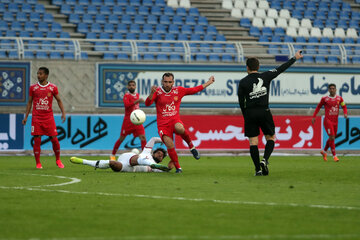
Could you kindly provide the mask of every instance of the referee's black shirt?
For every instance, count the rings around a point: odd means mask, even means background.
[[[295,56],[288,61],[280,66],[272,70],[267,71],[262,73],[255,72],[248,75],[241,80],[239,84],[238,92],[238,96],[239,104],[243,114],[244,114],[245,109],[257,108],[264,109],[268,109],[269,100],[269,96],[270,82],[276,77],[283,72],[288,68],[296,61]]]

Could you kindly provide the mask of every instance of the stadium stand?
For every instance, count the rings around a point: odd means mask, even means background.
[[[85,58],[110,60],[119,59],[130,61],[172,61],[219,62],[234,63],[243,61],[245,55],[252,54],[273,62],[276,57],[292,55],[296,49],[304,48],[304,54],[314,54],[313,58],[304,59],[303,63],[310,63],[312,59],[319,63],[338,64],[357,63],[355,50],[359,44],[358,36],[360,16],[358,3],[350,4],[341,0],[329,1],[325,0],[299,1],[271,0],[220,0],[211,4],[206,1],[172,0],[62,0],[49,0],[49,4],[41,4],[34,0],[2,0],[0,4],[1,58],[20,58],[59,59],[64,58],[81,59],[82,54]],[[154,47],[154,42],[163,50],[149,54],[149,49]],[[226,52],[227,44],[232,46],[233,52]],[[179,53],[180,57],[176,55],[172,56],[172,51]],[[71,44],[72,48],[60,47]],[[166,45],[159,45],[165,41]]]

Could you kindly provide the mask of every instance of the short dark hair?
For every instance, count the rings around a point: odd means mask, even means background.
[[[136,86],[136,84],[135,80],[129,80],[127,84],[128,86],[130,83],[134,83]]]
[[[163,148],[157,148],[157,149],[153,151],[153,155],[154,154],[159,151],[162,151],[164,156],[163,158],[165,158],[167,155],[167,151]],[[159,161],[157,159],[153,159],[157,162]]]
[[[259,70],[259,60],[256,58],[254,57],[250,57],[252,58],[248,58],[246,62],[246,64],[249,70],[251,71],[255,71]]]
[[[40,67],[39,70],[41,70],[47,75],[49,75],[49,69],[45,67]]]
[[[162,77],[162,81],[164,78],[165,77],[172,77],[172,79],[174,79],[174,75],[172,73],[168,72],[166,73],[164,73]]]
[[[333,83],[332,83],[328,85],[328,88],[333,87],[337,88],[335,87],[337,86]]]

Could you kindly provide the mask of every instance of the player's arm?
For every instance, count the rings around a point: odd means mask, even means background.
[[[185,95],[192,95],[197,93],[201,91],[212,84],[215,80],[214,76],[211,76],[208,81],[201,85],[195,87],[189,88],[184,88],[185,92]]]
[[[266,72],[265,74],[271,79],[275,78],[276,77],[287,69],[297,61],[295,60],[297,60],[303,57],[302,52],[303,51],[299,50],[295,53],[295,56],[291,58],[286,62],[278,67],[272,70]]]
[[[239,84],[238,93],[238,99],[239,105],[243,115],[245,115],[245,96],[244,96],[242,87]]]
[[[145,101],[141,98],[134,100],[133,99],[133,98],[126,96],[125,96],[123,100],[123,101],[125,108],[131,107],[132,106],[140,102],[144,102]]]
[[[23,121],[22,119],[22,124],[25,125],[27,121],[28,116],[31,110],[33,98],[32,96],[29,96],[29,99],[27,103],[25,114]]]
[[[61,118],[63,123],[65,122],[66,116],[65,110],[61,99],[59,95],[60,94],[56,94],[55,96],[54,94],[54,98],[58,101],[57,102],[62,114]]]
[[[145,147],[146,148],[148,148],[152,149],[156,143],[163,143],[161,139],[162,138],[156,137],[152,137],[147,143]]]
[[[347,107],[342,97],[341,98],[340,106],[342,107],[343,110],[344,116],[346,119],[348,115],[347,108]]]
[[[319,112],[321,108],[324,104],[324,99],[323,97],[317,106],[313,114],[312,123],[314,124],[316,117],[317,113]]]
[[[149,96],[146,98],[145,103],[146,106],[150,106],[155,100],[157,95],[155,94],[157,87],[158,86],[152,86],[151,89]]]

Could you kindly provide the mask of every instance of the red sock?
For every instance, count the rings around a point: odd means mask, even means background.
[[[41,144],[41,137],[34,137],[34,141],[33,150],[35,159],[37,164],[40,163],[40,158],[41,146],[40,148]]]
[[[333,156],[336,156],[335,145],[335,141],[334,140],[330,140],[329,143],[329,147],[330,145],[331,151]]]
[[[51,138],[51,141],[52,145],[55,155],[56,160],[60,160],[60,145],[59,141],[57,137],[53,137],[55,138]]]
[[[180,135],[183,140],[187,143],[190,149],[194,147],[194,146],[187,130],[186,129],[184,133]]]
[[[115,155],[122,142],[122,141],[119,140],[121,139],[118,139],[115,144],[113,148],[112,155]]]
[[[181,168],[178,160],[178,156],[175,150],[175,148],[171,148],[173,149],[168,149],[168,154],[170,158],[174,163],[176,168],[177,169]]]
[[[144,149],[144,147],[145,147],[147,142],[145,141],[147,140],[141,140],[141,148]]]
[[[325,153],[329,148],[330,147],[329,144],[330,139],[329,138],[326,142],[324,149]]]

